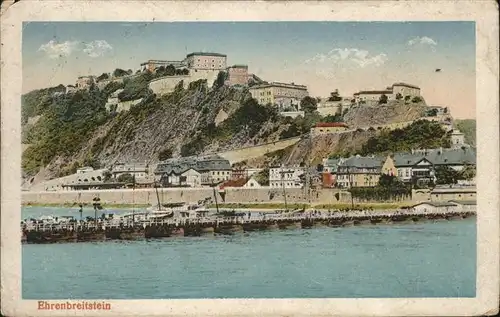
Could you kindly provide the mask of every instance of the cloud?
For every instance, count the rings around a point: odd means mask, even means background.
[[[419,45],[423,45],[436,46],[437,44],[437,42],[431,38],[426,36],[422,36],[424,37],[416,37],[412,39],[409,40],[408,43],[409,46]]]
[[[355,48],[334,48],[326,54],[318,54],[311,58],[305,61],[306,64],[314,63],[318,63],[325,64],[323,63],[339,64],[350,65],[355,66],[360,68],[364,68],[368,66],[380,66],[384,64],[389,59],[385,53],[381,53],[374,55],[367,51]]]
[[[96,40],[88,43],[76,41],[67,41],[59,43],[54,40],[52,40],[47,43],[41,45],[38,50],[39,51],[45,52],[48,57],[52,59],[69,56],[75,52],[82,51],[88,55],[88,56],[93,58],[101,56],[113,49],[111,45],[107,41],[103,40]]]
[[[80,42],[74,41],[67,41],[59,43],[54,40],[52,40],[47,43],[43,44],[39,47],[38,51],[42,51],[46,53],[49,58],[53,59],[61,57],[65,57],[71,55],[73,51],[77,50]]]
[[[97,57],[101,56],[105,54],[113,49],[112,47],[107,41],[103,40],[97,40],[87,43],[83,43],[85,44],[85,48],[83,50],[87,55],[94,58]]]

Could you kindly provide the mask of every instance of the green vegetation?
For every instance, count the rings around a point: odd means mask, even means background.
[[[123,174],[117,177],[117,182],[129,184],[135,183],[135,177],[132,175],[128,173],[124,174]]]
[[[373,200],[381,201],[394,200],[400,200],[411,196],[411,187],[399,181],[396,176],[392,176],[381,174],[378,185],[373,187],[353,187],[349,189],[349,191],[353,198],[366,201]]]
[[[402,129],[388,130],[383,130],[376,136],[371,138],[362,146],[361,155],[375,154],[389,152],[394,152],[409,151],[413,148],[429,148],[450,147],[450,135],[438,123],[425,120],[420,120],[413,123],[409,126]]]
[[[323,116],[322,122],[326,122],[330,123],[337,122],[343,122],[343,118],[341,114],[339,113],[334,114],[336,115],[328,115],[324,117]]]
[[[27,141],[33,144],[22,154],[22,167],[27,174],[31,175],[37,172],[40,167],[48,163],[54,158],[58,156],[69,156],[73,154],[86,142],[90,139],[94,131],[107,120],[107,116],[105,108],[105,104],[107,96],[95,89],[91,89],[88,91],[79,91],[73,94],[63,95],[53,99],[51,106],[44,110],[43,116],[37,124],[36,129],[32,129],[26,137]]]
[[[228,77],[228,73],[224,72],[225,71],[220,71],[216,79],[213,84],[213,87],[217,89],[223,86],[224,86],[225,82],[226,81]]]
[[[310,129],[316,125],[319,122],[323,121],[321,116],[318,112],[315,111],[311,112],[306,112],[305,117],[299,116],[293,119],[289,118],[284,118],[284,123],[290,123],[287,129],[281,132],[279,139],[284,139],[299,136],[310,132]]]
[[[460,180],[469,180],[473,179],[476,175],[476,170],[475,166],[471,165],[467,165],[462,171],[457,171],[448,166],[439,166],[435,168],[436,184],[456,184]]]
[[[151,80],[153,79],[153,75],[149,72],[145,72],[134,78],[128,78],[124,79],[124,84],[123,91],[118,94],[118,99],[121,101],[128,101],[135,100],[146,97],[150,92],[148,85]]]
[[[21,113],[22,123],[25,124],[28,120],[28,118],[40,115],[53,104],[54,100],[58,97],[53,97],[54,93],[61,92],[65,92],[65,85],[59,85],[54,87],[36,90],[30,92],[21,96],[21,105],[22,103]]]
[[[382,94],[379,99],[378,103],[381,104],[387,104],[388,100],[388,99],[387,95],[383,94]]]
[[[401,100],[403,98],[401,94],[402,93],[397,93],[396,96],[396,100]]]
[[[303,98],[300,103],[301,108],[304,112],[309,113],[317,110],[317,99],[313,98],[309,96],[307,96]]]
[[[114,70],[113,75],[115,77],[121,77],[129,75],[130,74],[126,71],[122,69],[121,69],[118,68]]]
[[[412,102],[414,103],[418,103],[423,101],[424,100],[420,97],[418,96],[414,96],[416,97],[413,97]]]
[[[159,161],[163,161],[172,158],[173,153],[172,149],[168,148],[166,148],[159,152],[158,157]]]
[[[102,74],[96,78],[97,83],[98,82],[100,81],[109,79],[109,75],[106,73],[104,73]]]
[[[466,119],[462,120],[455,120],[455,125],[465,136],[465,143],[466,143],[472,146],[476,146],[476,120],[474,119]]]

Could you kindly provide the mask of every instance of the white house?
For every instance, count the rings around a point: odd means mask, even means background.
[[[412,206],[413,211],[421,213],[442,213],[454,211],[457,209],[457,205],[453,203],[449,202],[423,202]]]
[[[77,169],[76,173],[79,174],[83,174],[87,173],[92,172],[95,170],[91,167],[85,166],[87,167],[82,167]]]
[[[266,186],[260,183],[254,178],[249,178],[247,182],[242,186],[245,188],[261,188]]]
[[[148,172],[148,168],[147,164],[143,163],[118,163],[113,165],[111,172],[114,178],[118,178],[120,176],[125,174],[129,174],[133,176],[137,179],[140,179],[147,178],[149,173]]]
[[[269,175],[269,184],[271,188],[302,188],[304,184],[301,177],[305,173],[305,169],[301,167],[277,167],[275,168],[270,168]]]
[[[459,210],[463,211],[472,212],[476,212],[477,206],[477,201],[475,200],[452,200],[448,202],[457,206]]]

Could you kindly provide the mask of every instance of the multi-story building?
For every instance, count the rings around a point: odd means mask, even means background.
[[[143,163],[117,163],[112,166],[111,171],[112,176],[116,179],[122,175],[129,174],[138,179],[143,179],[149,177],[149,170],[147,164]]]
[[[382,168],[382,173],[388,175],[393,175],[398,177],[401,181],[406,182],[414,181],[421,182],[435,181],[435,168],[441,166],[447,166],[457,171],[461,171],[467,166],[476,166],[476,158],[475,149],[470,147],[463,147],[465,148],[435,149],[416,150],[409,153],[396,153],[387,157]]]
[[[232,171],[231,176],[231,180],[235,180],[240,179],[249,178],[263,170],[260,168],[233,168]]]
[[[247,65],[234,65],[232,66],[227,68],[227,73],[228,77],[226,81],[226,85],[232,86],[235,85],[247,85],[249,80],[248,67]]]
[[[264,105],[269,104],[277,106],[279,110],[283,111],[292,110],[300,110],[300,101],[305,97],[309,95],[306,86],[302,85],[289,84],[285,83],[271,82],[273,83],[259,85],[250,87],[250,91],[252,98],[256,99],[259,104]]]
[[[156,177],[160,179],[164,186],[171,186],[175,184],[185,182],[192,186],[195,184],[210,186],[231,179],[231,166],[229,161],[218,156],[206,156],[208,157],[192,158],[170,159],[158,164],[155,173]],[[186,177],[185,181],[180,177]],[[188,171],[192,169],[194,171]]]
[[[465,145],[465,137],[464,133],[460,132],[458,129],[454,129],[451,134],[451,139],[452,147],[455,148],[460,148]]]
[[[420,96],[420,88],[414,85],[403,83],[396,83],[389,87],[383,90],[376,90],[360,91],[354,94],[354,98],[357,103],[365,101],[379,101],[382,95],[386,95],[388,100],[396,100],[399,94],[403,99],[407,96],[411,97]]]
[[[302,178],[305,172],[305,168],[301,167],[274,167],[269,169],[269,186],[272,188],[302,188],[304,185]]]
[[[338,165],[336,181],[339,186],[345,188],[375,186],[378,184],[380,177],[383,159],[379,157],[367,157],[355,156],[345,160],[343,163]]]
[[[188,68],[198,70],[225,70],[227,67],[227,55],[222,54],[218,53],[198,52],[194,52],[187,55],[183,62],[186,64]]]

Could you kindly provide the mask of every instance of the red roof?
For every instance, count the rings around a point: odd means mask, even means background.
[[[229,180],[223,183],[220,187],[222,189],[226,187],[241,187],[247,183],[248,179],[249,178],[241,178],[239,179],[233,180]]]
[[[317,128],[324,127],[343,127],[347,128],[348,126],[343,122],[325,122],[323,123],[317,123],[316,126]]]

